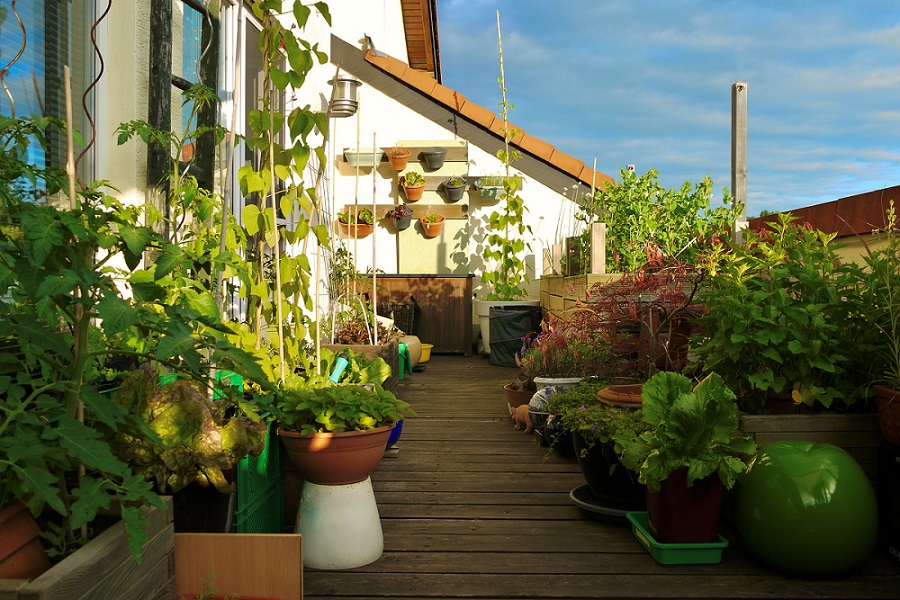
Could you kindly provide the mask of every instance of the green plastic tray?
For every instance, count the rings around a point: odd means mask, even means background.
[[[629,512],[626,516],[632,524],[632,532],[641,544],[659,564],[669,565],[676,564],[716,564],[721,562],[723,550],[728,546],[728,541],[718,533],[718,541],[706,543],[662,543],[655,540],[650,533],[648,516],[646,512]]]

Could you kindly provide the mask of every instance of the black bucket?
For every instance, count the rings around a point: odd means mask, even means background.
[[[523,346],[522,338],[531,333],[539,330],[542,318],[542,311],[540,306],[507,306],[489,307],[490,339],[490,363],[499,366],[516,366],[515,355]]]

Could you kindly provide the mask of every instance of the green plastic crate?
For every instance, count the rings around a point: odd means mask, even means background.
[[[280,440],[276,434],[276,423],[269,423],[265,448],[259,457],[246,456],[237,465],[235,508],[233,524],[233,531],[239,533],[284,533],[284,485],[282,469],[283,453]]]
[[[728,541],[719,533],[717,541],[706,543],[667,543],[657,542],[650,533],[648,514],[644,512],[628,512],[626,516],[632,524],[632,532],[641,544],[659,564],[667,565],[684,564],[716,564],[721,562],[723,551],[728,545]]]

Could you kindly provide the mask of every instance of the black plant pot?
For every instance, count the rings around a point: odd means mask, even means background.
[[[637,481],[637,476],[620,464],[614,450],[612,443],[596,444],[588,449],[584,440],[580,434],[576,432],[573,434],[575,451],[582,473],[596,501],[606,508],[631,511],[644,511],[646,506],[646,497],[645,486]]]
[[[433,148],[428,148],[422,151],[422,157],[427,167],[433,170],[440,169],[443,165],[446,153],[446,148],[431,147]]]
[[[398,232],[407,229],[411,224],[412,214],[404,216],[398,219],[394,219],[394,223]]]
[[[465,193],[465,184],[459,185],[451,185],[445,181],[443,185],[447,194],[448,201],[453,202],[457,202],[462,199]]]

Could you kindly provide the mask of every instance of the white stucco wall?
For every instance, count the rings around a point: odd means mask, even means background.
[[[328,148],[329,166],[326,173],[329,183],[324,189],[323,203],[332,218],[345,207],[357,203],[368,206],[396,203],[399,197],[394,174],[384,167],[377,170],[361,169],[358,184],[355,171],[349,172],[340,159],[344,149],[389,147],[403,140],[458,140],[451,130],[436,124],[378,91],[363,84],[359,89],[360,110],[353,117],[332,119]],[[308,39],[318,41],[320,48],[327,48],[331,32],[358,48],[363,35],[369,35],[377,49],[401,60],[406,60],[406,49],[399,0],[374,0],[361,3],[353,0],[334,0],[328,3],[332,13],[332,29],[327,28],[321,20],[310,23],[305,33]],[[446,253],[433,248],[438,243],[453,244],[453,234],[445,234],[443,242],[421,239],[425,245],[414,247],[406,240],[415,233],[406,231],[399,245],[397,234],[383,227],[376,227],[375,235],[359,240],[345,240],[346,245],[354,252],[358,269],[362,272],[374,267],[386,273],[401,273],[398,253],[417,247],[414,259],[404,258],[402,272],[434,273],[447,268]],[[529,297],[537,300],[543,248],[554,238],[563,201],[560,193],[526,177],[521,194],[528,208],[526,220],[533,233],[529,242],[532,249],[524,258],[530,267]],[[465,231],[472,235],[463,249],[469,273],[482,273],[483,232],[489,215],[498,206],[472,200]],[[328,82],[335,74],[334,65],[316,68],[308,80],[309,85],[296,96],[298,102],[324,108],[330,93]],[[468,145],[469,177],[502,172],[502,163],[493,155],[477,147]],[[476,296],[484,295],[476,276]],[[458,226],[457,222],[449,222],[444,228]],[[416,271],[410,271],[410,265],[416,265]]]

